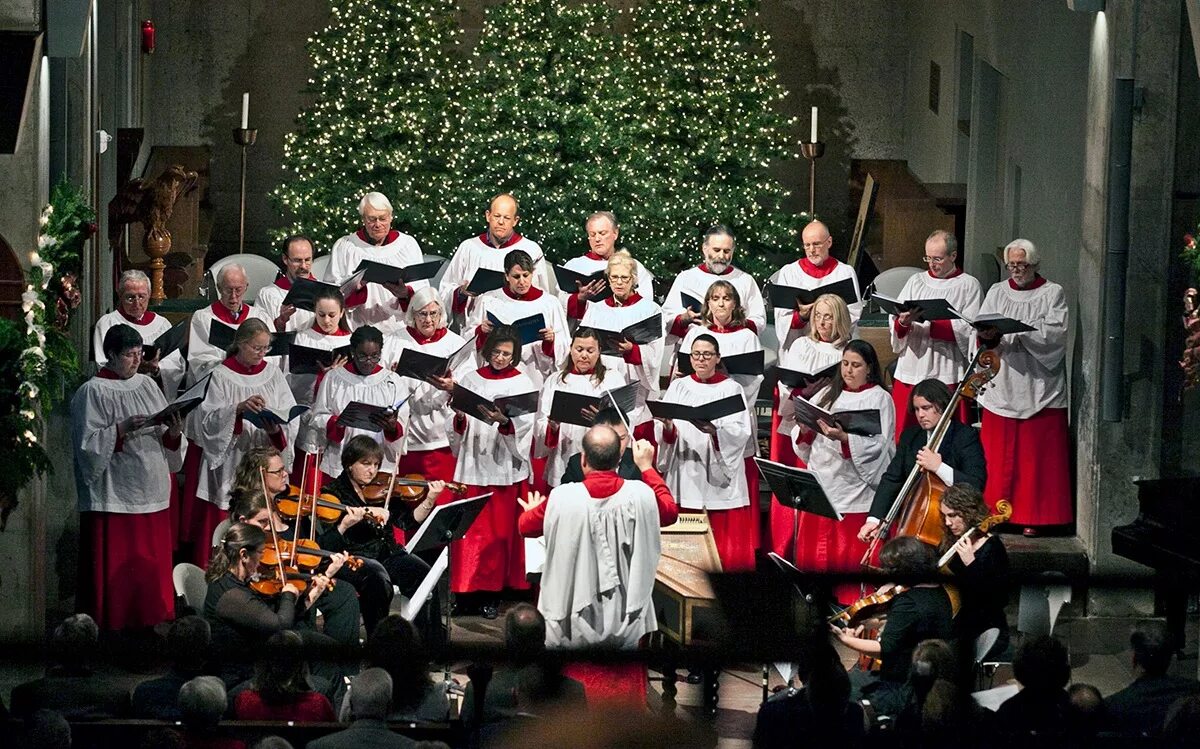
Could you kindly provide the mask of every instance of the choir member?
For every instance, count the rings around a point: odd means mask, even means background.
[[[144,340],[134,327],[121,323],[109,328],[101,344],[106,366],[76,391],[71,404],[72,427],[81,540],[81,609],[92,614],[102,629],[151,627],[174,617],[174,599],[171,578],[172,533],[169,506],[175,494],[173,472],[181,468],[181,423],[176,417],[165,425],[147,426],[147,419],[168,405],[158,386],[147,376],[138,373]]]
[[[590,251],[567,262],[562,267],[584,275],[591,275],[600,271],[607,271],[609,259],[613,256],[619,236],[619,225],[614,213],[607,211],[598,211],[588,217],[585,227]],[[587,301],[604,290],[606,283],[598,280],[574,290],[561,289],[559,295],[567,311],[568,319],[580,320]],[[653,275],[639,262],[634,260],[636,271],[636,282],[634,286],[644,298],[653,299]]]
[[[807,290],[818,289],[848,279],[852,280],[856,298],[861,299],[857,277],[854,269],[829,255],[833,242],[827,227],[821,221],[812,221],[802,231],[803,246],[805,254],[797,261],[784,266],[771,277],[770,281],[778,285]],[[776,333],[781,350],[785,350],[796,336],[803,335],[810,322],[812,305],[801,305],[796,309],[776,308],[774,312]],[[862,311],[862,301],[849,305],[852,327],[856,325]]]
[[[359,202],[359,213],[362,219],[362,228],[338,240],[332,248],[330,261],[323,280],[330,283],[341,283],[355,273],[363,259],[398,267],[404,267],[421,262],[424,258],[420,246],[413,237],[392,228],[393,206],[386,196],[378,192],[367,192]],[[353,305],[352,327],[381,322],[394,316],[407,305],[407,300],[416,289],[428,285],[427,281],[418,281],[411,284],[367,284],[366,299]]]
[[[265,428],[259,429],[244,414],[270,411],[281,419],[287,419],[296,403],[285,378],[278,367],[264,359],[271,337],[266,323],[254,317],[239,327],[224,361],[214,368],[205,399],[188,417],[184,427],[189,443],[184,468],[184,498],[181,504],[180,523],[181,542],[192,545],[196,564],[203,566],[213,531],[222,520],[228,508],[228,493],[238,462],[250,448],[272,445],[283,454],[285,464],[291,462],[298,423],[294,419],[282,425],[267,417]]]
[[[676,277],[664,301],[663,310],[671,333],[681,339],[688,325],[701,325],[700,313],[685,308],[682,298],[684,292],[697,300],[703,300],[709,286],[716,280],[726,280],[736,288],[745,306],[746,326],[760,335],[766,324],[765,305],[758,284],[752,276],[733,266],[732,261],[735,249],[735,239],[730,229],[722,225],[715,225],[706,232],[701,248],[704,260],[699,266],[685,270]]]
[[[909,400],[906,407],[914,423],[902,433],[896,452],[879,483],[867,518],[859,532],[859,539],[869,542],[876,536],[882,520],[886,518],[914,466],[920,466],[922,470],[935,475],[948,487],[954,485],[972,486],[981,491],[986,481],[986,464],[982,445],[976,428],[951,420],[939,447],[935,450],[927,446],[933,431],[949,403],[952,395],[947,386],[936,379],[930,378],[915,385],[910,391]]]
[[[497,592],[507,588],[526,589],[523,543],[517,534],[518,498],[530,476],[530,458],[535,417],[532,413],[509,417],[499,409],[488,409],[481,405],[479,414],[469,416],[457,409],[449,424],[451,448],[457,458],[454,480],[468,485],[467,497],[489,493],[493,494],[463,540],[455,542],[452,555],[451,590],[457,593],[480,591]],[[488,364],[463,376],[459,385],[488,399],[536,391],[533,381],[514,364],[520,360],[522,345],[514,330],[506,326],[494,329],[485,341],[483,351]],[[494,601],[483,604],[483,615],[494,619],[498,611]]]
[[[317,280],[311,274],[314,252],[312,241],[303,235],[290,235],[283,240],[283,250],[281,254],[282,275],[271,284],[260,289],[256,297],[256,304],[273,322],[273,330],[278,332],[303,330],[311,326],[314,314],[306,310],[298,309],[292,305],[283,303],[295,280],[300,279]]]
[[[617,408],[610,406],[598,411],[592,420],[592,426],[609,426],[620,438],[623,455],[617,469],[618,475],[624,478],[635,479],[641,478],[641,472],[634,463],[631,445],[632,441],[630,433],[625,424],[625,417]],[[581,453],[577,452],[567,458],[564,470],[558,483],[562,484],[582,481],[584,477],[581,464]]]
[[[1018,239],[1007,244],[1003,255],[1011,278],[991,286],[981,306],[980,314],[997,313],[1033,326],[1036,330],[1002,336],[993,328],[978,332],[978,345],[994,348],[1001,358],[1000,371],[977,400],[983,408],[981,437],[988,465],[984,499],[992,508],[999,499],[1009,499],[1013,506],[1012,524],[1024,526],[1027,535],[1036,535],[1042,527],[1067,525],[1073,521],[1073,501],[1069,471],[1069,445],[1065,359],[1067,339],[1068,309],[1063,288],[1039,275],[1040,253],[1030,240]]]
[[[569,357],[563,364],[561,371],[547,378],[541,392],[534,436],[535,456],[546,458],[545,481],[550,487],[558,486],[569,458],[580,450],[582,438],[589,428],[576,424],[560,423],[550,418],[556,392],[565,392],[596,396],[623,386],[626,380],[620,373],[607,368],[600,357],[601,343],[599,335],[591,328],[579,327],[571,340]]]
[[[252,306],[243,300],[249,285],[244,268],[239,264],[231,263],[222,267],[218,272],[215,280],[218,292],[218,300],[211,305],[196,311],[191,316],[187,355],[188,383],[196,383],[228,357],[223,349],[209,343],[210,329],[214,320],[236,329],[249,319],[257,319],[264,323],[269,331],[273,326],[273,321],[260,309]]]
[[[909,393],[915,384],[929,378],[937,379],[954,390],[966,374],[972,327],[962,319],[925,321],[910,310],[889,318],[892,349],[897,355],[892,391],[897,416],[896,437],[913,424],[909,402]],[[902,302],[923,299],[946,299],[956,309],[971,317],[977,316],[982,296],[979,282],[956,266],[957,243],[953,234],[943,230],[936,230],[926,239],[924,261],[928,266],[928,273],[916,273],[908,279],[898,298]],[[967,423],[967,404],[964,400],[960,405],[959,419]]]
[[[279,451],[269,446],[250,449],[238,464],[229,493],[229,524],[248,523],[260,527],[270,537],[272,526],[279,539],[291,542],[295,537],[295,527],[286,522],[267,500],[289,493],[288,474]],[[322,545],[323,549],[334,552],[327,558],[326,574],[339,580],[346,579],[348,584],[329,588],[318,598],[317,605],[324,618],[324,633],[343,644],[354,645],[358,644],[360,621],[360,607],[364,618],[368,615],[368,595],[364,594],[361,608],[356,592],[358,580],[369,580],[372,573],[377,573],[386,584],[390,601],[391,585],[381,565],[370,560],[363,560],[363,567],[356,571],[338,563],[346,558],[345,550],[328,548]],[[299,538],[309,537],[309,521],[306,517],[299,520]]]
[[[636,262],[626,250],[614,252],[608,262],[606,277],[613,294],[601,302],[581,303],[587,307],[582,316],[582,326],[617,331],[653,316],[663,317],[662,310],[651,298],[640,293],[637,286]],[[650,438],[654,435],[651,418],[645,407],[646,397],[659,392],[659,378],[665,341],[661,338],[646,344],[636,344],[625,339],[617,345],[621,355],[603,354],[602,359],[606,367],[621,374],[626,382],[638,382],[636,407],[628,416],[637,438]]]
[[[314,312],[310,313],[307,324],[297,330],[293,344],[308,348],[332,352],[349,346],[350,331],[346,320],[344,299],[340,291],[334,288],[327,288],[318,292],[314,299]],[[315,397],[318,373],[299,373],[288,371],[286,376],[297,404],[311,405]],[[321,372],[345,366],[349,358],[340,354],[334,357],[331,353],[330,365],[321,367]],[[291,363],[285,358],[285,365]]]
[[[895,595],[888,606],[887,624],[878,640],[865,638],[862,624],[852,630],[831,625],[833,633],[842,644],[861,653],[878,659],[881,665],[877,672],[855,670],[851,674],[855,700],[866,698],[876,713],[891,716],[898,714],[909,701],[912,690],[909,680],[913,652],[922,641],[933,639],[947,640],[953,636],[951,601],[944,586],[935,583],[918,583]],[[881,550],[880,563],[886,573],[909,579],[934,577],[936,560],[933,548],[911,535],[890,540]]]
[[[319,380],[312,410],[312,425],[326,437],[319,469],[330,479],[340,476],[342,470],[340,453],[347,440],[360,434],[367,435],[381,444],[383,451],[383,470],[394,471],[398,459],[403,452],[404,427],[399,418],[407,420],[408,402],[412,393],[411,383],[380,364],[384,342],[381,332],[371,325],[357,328],[349,339],[351,348],[350,361],[341,367],[328,370]],[[353,402],[386,408],[371,421],[376,430],[343,425],[339,419],[343,410]]]
[[[1005,609],[1008,602],[1011,584],[1009,564],[1006,549],[1000,538],[988,532],[980,533],[977,528],[990,514],[978,488],[968,483],[957,483],[948,487],[942,497],[939,506],[946,532],[940,553],[953,549],[954,553],[945,567],[955,578],[955,585],[961,596],[961,604],[954,621],[955,629],[960,642],[972,643],[985,631],[994,628],[999,629],[999,638],[985,656],[995,658],[1006,654],[1010,639]]]
[[[461,242],[445,268],[439,284],[439,290],[444,306],[451,318],[450,324],[456,330],[462,329],[463,322],[473,311],[475,294],[466,291],[477,270],[482,268],[505,273],[507,254],[514,250],[522,250],[535,261],[532,281],[535,287],[544,291],[552,290],[545,267],[543,250],[537,243],[515,231],[520,219],[518,202],[512,194],[503,193],[494,197],[485,212],[486,230]]]
[[[546,326],[539,330],[540,341],[522,346],[523,358],[517,364],[539,389],[545,379],[553,374],[567,355],[569,336],[566,320],[558,300],[534,285],[534,261],[526,252],[518,249],[509,251],[504,257],[505,287],[485,293],[476,299],[466,329],[474,332],[477,350],[481,350],[494,325],[488,316],[489,312],[504,324],[513,323],[526,317],[541,314]],[[481,356],[480,363],[486,362],[486,357]]]
[[[658,464],[672,493],[686,510],[706,510],[724,571],[754,570],[754,555],[758,518],[757,502],[752,502],[747,486],[744,456],[753,432],[751,411],[748,406],[744,411],[699,423],[658,419]],[[719,345],[714,335],[703,333],[691,340],[690,355],[693,374],[673,381],[661,400],[696,407],[735,395],[744,398],[741,386],[718,370],[721,361]]]
[[[391,325],[385,328],[384,366],[394,369],[403,351],[409,349],[439,357],[449,357],[457,352],[463,352],[449,362],[450,370],[443,376],[434,376],[421,383],[405,376],[404,381],[414,389],[408,404],[409,415],[404,455],[400,459],[397,469],[398,474],[420,474],[429,479],[449,480],[454,476],[455,460],[450,448],[446,422],[451,415],[449,400],[456,374],[460,375],[473,368],[473,356],[463,349],[466,342],[462,337],[448,329],[445,311],[437,291],[430,286],[415,292],[407,313],[407,326]]]
[[[838,426],[819,421],[820,433],[815,432],[799,422],[794,425],[791,434],[798,456],[818,476],[831,503],[843,516],[841,523],[812,513],[800,513],[796,565],[807,571],[846,573],[858,571],[866,546],[856,535],[865,521],[877,486],[894,452],[894,411],[890,395],[882,384],[882,375],[876,353],[868,342],[856,339],[847,343],[838,373],[830,385],[817,393],[812,402],[827,411],[879,410],[881,434],[870,436],[849,434]],[[857,586],[840,585],[834,590],[838,598],[847,603],[855,599]]]
[[[103,344],[104,338],[109,329],[120,324],[130,325],[140,336],[144,345],[151,345],[162,335],[172,328],[172,324],[166,318],[148,310],[151,287],[150,279],[140,270],[129,270],[122,274],[118,284],[118,307],[97,320],[93,334],[94,361],[103,368],[107,361]],[[181,352],[173,352],[164,359],[158,351],[153,358],[143,357],[138,373],[161,377],[164,391],[169,397],[173,396],[185,373],[185,363]]]
[[[778,362],[780,368],[798,372],[816,374],[840,364],[843,352],[851,337],[850,313],[844,300],[837,295],[823,294],[816,299],[810,314],[811,324],[804,335],[796,337],[790,345],[782,350]],[[804,462],[796,455],[790,435],[794,426],[793,389],[782,382],[777,381],[770,444],[770,459],[791,466],[804,467]],[[770,531],[772,551],[786,558],[793,557],[792,545],[796,511],[773,500],[770,506]],[[800,394],[809,398],[831,381],[827,377],[811,381]]]

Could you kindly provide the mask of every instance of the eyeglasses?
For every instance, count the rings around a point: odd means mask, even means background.
[[[357,361],[371,363],[378,363],[381,359],[381,354],[379,353],[369,355],[360,353],[354,353],[353,358]]]
[[[222,289],[223,292],[233,295],[239,295],[244,294],[247,290],[248,286],[243,285],[241,286],[227,286]]]
[[[364,224],[383,224],[390,223],[391,219],[391,216],[387,216],[383,217],[363,217]]]
[[[928,263],[938,263],[943,262],[949,259],[949,256],[932,256],[926,255],[922,257],[922,261]]]
[[[625,282],[632,281],[633,277],[629,275],[609,275],[608,277],[610,281]]]
[[[689,354],[690,358],[696,360],[707,361],[717,356],[716,352],[706,352],[692,352]]]
[[[286,475],[288,472],[285,467],[281,467],[274,470],[266,470],[265,473],[270,475],[281,476]]]
[[[421,310],[414,313],[417,318],[428,319],[433,319],[441,316],[441,310],[435,310],[429,311]]]
[[[144,294],[128,294],[123,296],[122,299],[126,301],[134,301],[145,300],[149,298],[149,294],[142,293]]]
[[[513,358],[513,352],[505,350],[497,349],[493,349],[488,355],[490,359],[490,357],[494,357]]]
[[[1030,267],[1030,264],[1026,262],[1017,262],[1013,263],[1006,263],[1006,267],[1010,272],[1023,271]]]
[[[260,354],[264,353],[269,350],[271,344],[264,345],[260,345],[248,344],[247,346],[252,352]]]

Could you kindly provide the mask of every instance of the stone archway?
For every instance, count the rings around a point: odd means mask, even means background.
[[[15,321],[21,319],[21,296],[26,285],[26,281],[23,270],[13,250],[4,238],[0,235],[0,318],[9,319]]]

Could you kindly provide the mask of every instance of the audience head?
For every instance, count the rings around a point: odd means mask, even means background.
[[[18,749],[70,749],[72,742],[71,726],[65,717],[57,711],[46,709],[39,709],[31,714],[25,721],[15,743]]]
[[[180,732],[172,728],[158,727],[149,730],[143,734],[138,745],[138,749],[187,749],[187,741]]]
[[[1193,695],[1177,699],[1166,712],[1162,731],[1162,738],[1172,746],[1186,746],[1200,734],[1200,695]]]
[[[581,466],[586,474],[594,471],[615,471],[622,457],[621,440],[614,430],[606,426],[593,426],[585,434],[582,442],[583,452]]]
[[[1133,664],[1147,676],[1162,676],[1166,673],[1170,665],[1175,645],[1165,624],[1161,622],[1144,622],[1138,624],[1131,633],[1130,641],[1133,651]]]
[[[53,656],[64,665],[86,664],[96,649],[99,639],[99,627],[91,616],[82,613],[70,616],[63,620],[53,632],[52,641]]]
[[[423,646],[413,624],[397,614],[390,614],[377,624],[365,647],[365,663],[370,667],[383,669],[391,676],[391,704],[394,709],[405,709],[420,704],[429,686],[430,655]]]
[[[166,636],[166,646],[169,659],[176,669],[187,672],[199,672],[206,662],[211,641],[211,628],[207,620],[198,615],[189,615],[178,618],[171,623]]]
[[[933,639],[921,641],[913,651],[911,672],[914,682],[924,682],[927,686],[939,679],[955,680],[957,671],[957,663],[954,650],[945,640]]]
[[[293,749],[292,744],[282,737],[274,735],[270,735],[262,738],[252,745],[250,749]]]
[[[546,626],[544,617],[535,607],[527,603],[521,603],[508,610],[505,619],[505,645],[508,656],[517,664],[524,664],[536,661],[545,651]]]
[[[370,719],[385,720],[389,715],[393,689],[393,680],[387,671],[382,668],[374,667],[365,670],[352,679],[349,692],[350,710],[354,719]]]
[[[1069,732],[1078,737],[1092,737],[1102,730],[1106,722],[1104,700],[1099,690],[1094,686],[1087,684],[1072,684],[1067,690],[1068,701],[1071,709]]]
[[[264,650],[255,664],[254,686],[267,704],[285,704],[291,702],[299,695],[312,691],[303,641],[299,634],[291,630],[280,630],[269,637]]]
[[[214,676],[198,676],[185,683],[180,689],[177,700],[183,725],[189,729],[201,731],[210,730],[219,723],[228,706],[226,689],[221,679]]]
[[[1027,689],[1043,691],[1052,691],[1063,690],[1069,682],[1071,671],[1067,649],[1062,642],[1052,636],[1042,635],[1025,640],[1016,651],[1013,662],[1014,677]]]

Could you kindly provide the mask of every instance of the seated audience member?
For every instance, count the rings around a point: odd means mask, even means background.
[[[57,711],[41,709],[29,716],[20,730],[16,731],[14,736],[9,737],[15,749],[70,749],[72,742],[72,734],[69,722]]]
[[[505,616],[505,652],[508,658],[507,665],[496,668],[489,678],[478,685],[474,679],[467,685],[464,697],[462,718],[468,729],[491,733],[496,724],[502,723],[518,713],[517,693],[521,673],[528,669],[547,671],[548,666],[538,665],[545,653],[545,619],[535,606],[522,602],[511,608]],[[582,683],[549,670],[542,678],[550,682],[559,704],[581,707],[587,704]]]
[[[304,643],[300,635],[291,630],[282,630],[271,636],[266,642],[265,651],[256,664],[251,688],[238,693],[234,700],[234,715],[237,720],[282,720],[304,722],[324,722],[336,720],[332,705],[326,696],[314,690],[310,681],[308,664],[305,658]]]
[[[163,676],[141,682],[134,688],[131,701],[132,715],[136,718],[176,721],[180,719],[176,698],[184,683],[197,676],[202,675],[211,642],[211,627],[201,616],[191,615],[178,618],[170,625],[166,637],[166,649],[171,668]]]
[[[351,680],[348,697],[352,721],[348,728],[307,743],[308,749],[361,749],[365,747],[410,749],[416,743],[411,739],[391,731],[387,722],[393,688],[392,679],[383,668],[368,668]]]
[[[1127,735],[1156,735],[1162,727],[1166,713],[1173,703],[1181,697],[1200,693],[1200,684],[1196,680],[1167,675],[1174,647],[1165,626],[1159,622],[1147,622],[1134,628],[1130,638],[1134,679],[1127,687],[1109,696],[1105,702],[1109,730]]]
[[[1070,679],[1071,671],[1066,647],[1058,640],[1050,636],[1040,636],[1025,640],[1018,649],[1013,661],[1014,676],[1022,687],[1021,691],[1004,702],[997,711],[997,723],[1001,732],[1015,739],[1032,736],[1045,737],[1065,735],[1071,714],[1070,703],[1065,689]]]
[[[262,738],[252,745],[251,749],[293,749],[292,744],[281,736],[270,735]]]
[[[1168,710],[1161,731],[1162,746],[1179,747],[1190,746],[1200,732],[1200,695],[1192,695],[1176,700]]]
[[[1076,743],[1091,743],[1100,731],[1104,730],[1106,723],[1105,705],[1100,691],[1094,686],[1088,684],[1076,683],[1067,688],[1067,694],[1070,711],[1067,732],[1070,739]]]
[[[850,700],[850,680],[832,644],[822,637],[810,644],[809,651],[799,659],[797,674],[804,686],[800,689],[782,692],[763,703],[759,710],[753,736],[753,747],[763,749],[790,745],[801,735],[814,745],[835,746],[857,746],[865,737],[865,721],[862,706]]]
[[[247,749],[244,742],[231,736],[219,728],[219,724],[228,707],[227,694],[223,682],[215,676],[199,676],[185,683],[179,692],[178,701],[185,743],[188,749]]]
[[[389,721],[418,721],[443,722],[449,720],[449,704],[444,686],[433,681],[430,676],[431,665],[428,650],[424,648],[414,625],[397,614],[392,614],[379,622],[365,646],[366,667],[384,669],[390,677],[393,688]],[[344,701],[338,715],[344,721],[350,706]]]
[[[43,678],[22,684],[14,688],[11,695],[11,711],[14,718],[27,718],[40,709],[56,710],[68,720],[88,720],[123,717],[128,711],[129,695],[127,689],[96,673],[89,667],[90,657],[97,649],[99,630],[95,621],[87,614],[76,614],[64,620],[54,631],[51,642],[50,655],[54,663]]]
[[[926,699],[934,685],[940,680],[955,682],[959,671],[955,651],[946,641],[937,638],[921,641],[913,651],[908,680],[909,691],[907,703],[901,713],[897,715],[895,723],[897,730],[914,732],[920,730],[923,723],[923,712]]]

